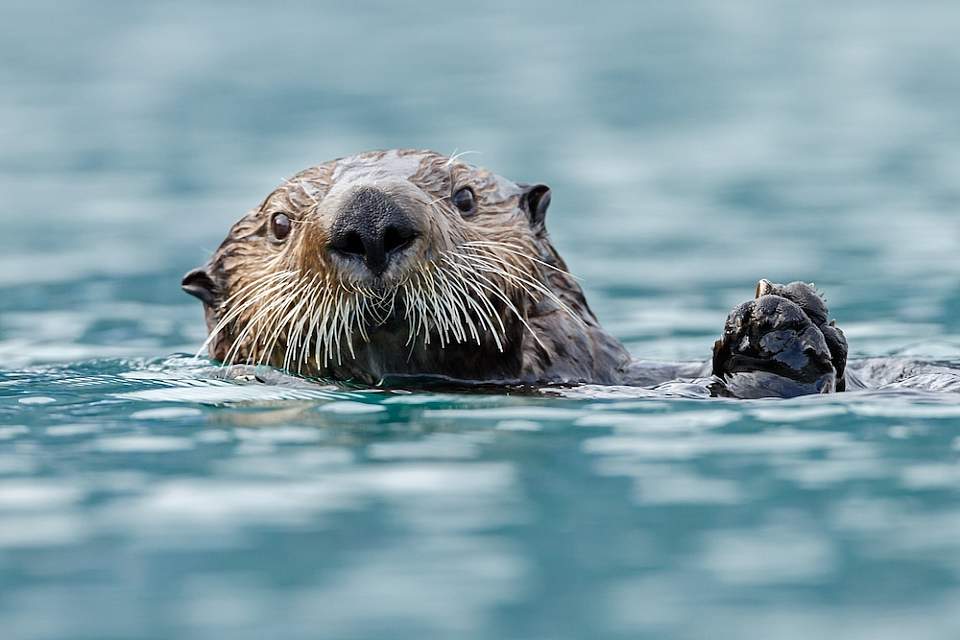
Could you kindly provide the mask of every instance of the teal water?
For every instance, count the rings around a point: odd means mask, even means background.
[[[687,2],[416,4],[231,3],[7,2],[0,3],[0,328],[0,630],[11,639],[204,638],[955,638],[960,636],[960,404],[954,396],[910,392],[858,393],[783,401],[686,400],[594,388],[537,396],[410,393],[230,383],[193,354],[205,336],[199,305],[178,290],[181,273],[205,260],[233,220],[299,168],[364,149],[403,146],[479,152],[470,159],[516,180],[551,184],[550,230],[603,322],[641,358],[705,360],[731,306],[749,297],[757,278],[814,280],[825,292],[856,356],[894,355],[960,361],[960,50],[955,46],[960,8],[955,2]]]

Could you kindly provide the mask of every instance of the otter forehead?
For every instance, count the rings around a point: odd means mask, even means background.
[[[443,173],[444,177],[467,172],[484,183],[488,197],[497,201],[506,200],[521,193],[522,189],[515,182],[484,169],[458,160],[456,156],[451,157],[429,150],[401,149],[366,152],[336,160],[329,177],[330,185],[341,188],[353,184],[366,184],[405,180],[415,183],[436,183],[436,173]]]
[[[429,152],[410,150],[390,150],[381,152],[369,152],[341,159],[337,161],[332,174],[332,183],[347,183],[359,181],[375,181],[391,178],[402,178],[411,179],[419,173],[423,165],[431,159],[436,159],[436,155]]]

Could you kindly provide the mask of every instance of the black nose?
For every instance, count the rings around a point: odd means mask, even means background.
[[[388,268],[391,259],[410,246],[419,234],[417,228],[404,211],[392,198],[380,190],[372,188],[364,188],[357,191],[339,213],[331,229],[329,248],[344,257],[362,260],[372,273],[379,276]]]

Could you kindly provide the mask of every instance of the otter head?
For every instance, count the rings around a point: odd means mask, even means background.
[[[182,287],[204,303],[209,334],[206,344],[212,357],[225,363],[264,363],[311,376],[374,383],[393,376],[431,376],[478,381],[536,381],[591,378],[595,358],[589,336],[599,330],[578,286],[549,241],[544,225],[551,192],[546,186],[518,184],[458,160],[429,151],[395,150],[365,153],[319,165],[291,177],[236,223],[207,266],[187,273]],[[566,344],[579,336],[585,356],[579,365],[565,362],[579,353]]]
[[[826,393],[844,390],[847,344],[843,334],[833,321],[828,322],[828,311],[823,299],[812,285],[799,282],[782,285],[763,280],[758,283],[755,298],[735,308],[727,318],[722,338],[714,344],[713,373],[722,380],[727,393],[742,398],[771,396],[788,397],[813,393]]]

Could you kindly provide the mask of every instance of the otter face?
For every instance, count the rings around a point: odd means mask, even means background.
[[[842,332],[828,318],[828,310],[823,300],[812,286],[798,281],[784,286],[761,280],[757,285],[756,298],[735,308],[727,319],[722,337],[714,346],[713,373],[723,380],[727,392],[741,398],[773,396],[788,397],[813,393],[826,393],[845,390],[844,373],[848,346]]]
[[[377,382],[389,375],[436,375],[475,380],[518,379],[529,364],[524,348],[532,340],[549,353],[551,347],[538,338],[534,325],[544,314],[575,323],[594,322],[578,287],[548,240],[543,222],[551,198],[548,187],[520,185],[450,157],[427,151],[397,150],[359,154],[307,169],[286,181],[235,225],[208,265],[185,275],[182,288],[203,301],[210,334],[206,344],[212,357],[224,362],[263,363],[314,376]]]

